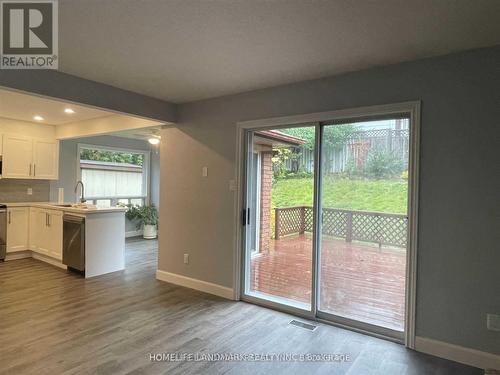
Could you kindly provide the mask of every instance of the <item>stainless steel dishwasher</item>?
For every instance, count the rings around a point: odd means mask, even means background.
[[[63,215],[63,258],[62,263],[68,266],[68,269],[83,273],[85,270],[85,218],[71,215]]]

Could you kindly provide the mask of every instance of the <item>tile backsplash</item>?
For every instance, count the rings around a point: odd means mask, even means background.
[[[0,203],[7,202],[38,202],[49,201],[50,191],[50,182],[41,180],[22,180],[0,179]],[[32,195],[27,195],[28,188],[32,188]]]

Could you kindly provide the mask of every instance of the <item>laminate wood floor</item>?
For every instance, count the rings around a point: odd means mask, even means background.
[[[397,344],[322,324],[314,332],[288,325],[292,316],[250,304],[231,301],[155,280],[157,241],[127,240],[126,270],[87,280],[31,258],[0,263],[0,374],[239,374],[385,374],[482,374],[480,370],[411,351]],[[187,361],[167,362],[150,360],[150,353],[232,353],[249,354],[290,353],[345,354],[350,356],[350,362],[253,362]]]

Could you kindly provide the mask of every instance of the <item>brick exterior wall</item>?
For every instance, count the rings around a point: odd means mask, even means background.
[[[272,169],[272,151],[261,152],[261,180],[260,203],[260,239],[259,248],[261,252],[268,252],[270,248],[271,230],[271,205],[272,183],[273,170]]]

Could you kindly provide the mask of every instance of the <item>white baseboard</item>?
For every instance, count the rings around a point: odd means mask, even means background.
[[[55,266],[66,270],[67,268],[68,267],[60,262],[62,261],[34,252],[32,252],[32,256],[33,258],[50,264]]]
[[[475,367],[483,369],[500,369],[500,355],[498,355],[477,350],[427,338],[417,336],[415,339],[415,350],[425,353]]]
[[[20,251],[8,253],[6,254],[5,261],[8,261],[21,259],[28,258],[32,257],[32,251],[28,250],[24,250],[26,251]]]
[[[158,270],[156,272],[156,277],[158,280],[167,282],[178,285],[212,294],[228,299],[234,299],[234,294],[233,289],[216,284],[180,275],[164,271]]]
[[[127,238],[132,237],[141,236],[143,235],[143,231],[141,230],[138,230],[134,231],[129,231],[125,232],[125,237]]]
[[[5,261],[20,260],[18,259],[31,258],[36,259],[63,269],[67,269],[66,265],[62,264],[60,260],[47,256],[43,255],[31,250],[26,250],[24,251],[20,251],[8,253],[6,255]]]

